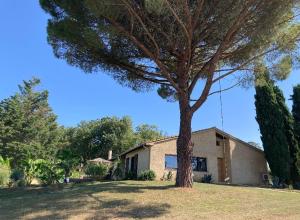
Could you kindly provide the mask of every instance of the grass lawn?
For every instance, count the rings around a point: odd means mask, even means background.
[[[189,190],[173,188],[173,182],[150,182],[128,181],[121,181],[119,182],[106,182],[71,185],[59,187],[17,189],[0,189],[0,219],[6,220],[15,219],[132,219],[205,219],[293,219],[300,219],[300,192],[245,187],[227,186],[205,184],[195,183],[194,188]]]

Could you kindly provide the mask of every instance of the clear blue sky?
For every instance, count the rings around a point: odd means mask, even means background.
[[[176,103],[168,103],[161,99],[155,91],[148,93],[136,93],[127,88],[121,86],[104,73],[86,74],[79,69],[69,66],[65,61],[56,59],[53,54],[51,47],[47,44],[46,27],[48,17],[40,8],[37,0],[2,0],[0,10],[0,25],[1,29],[0,40],[0,100],[13,94],[18,90],[18,84],[35,76],[42,80],[42,88],[47,89],[50,93],[49,101],[54,111],[58,116],[59,123],[66,126],[76,125],[82,120],[89,120],[109,116],[116,116],[120,117],[126,115],[131,116],[135,126],[141,123],[155,124],[170,135],[177,134],[179,126],[179,111]],[[254,89],[235,88],[223,94],[224,130],[246,141],[253,141],[260,142],[260,135],[255,118]],[[195,114],[193,122],[193,130],[216,126],[221,127],[219,96],[210,98],[200,110]],[[287,99],[291,94],[293,85],[300,83],[299,70],[295,70],[291,75],[289,79],[279,84]],[[290,100],[288,106],[291,107]]]

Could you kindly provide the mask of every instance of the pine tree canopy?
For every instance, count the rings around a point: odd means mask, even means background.
[[[72,65],[77,66],[87,72],[94,72],[102,69],[123,85],[129,86],[137,91],[147,90],[156,84],[160,85],[158,92],[161,97],[172,100],[177,99],[179,93],[186,92],[191,95],[198,80],[205,80],[205,85],[201,94],[196,97],[192,110],[197,110],[205,100],[213,83],[236,72],[252,73],[254,64],[259,58],[271,55],[267,62],[273,75],[283,80],[297,60],[295,52],[300,31],[300,26],[296,19],[298,0],[193,0],[186,1],[176,0],[40,0],[41,7],[51,15],[48,25],[48,41],[52,46],[56,56],[65,60]],[[220,77],[217,73],[222,73]]]

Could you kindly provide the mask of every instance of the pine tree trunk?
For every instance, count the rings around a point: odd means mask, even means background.
[[[177,141],[177,165],[176,186],[178,187],[182,187],[191,188],[193,183],[192,178],[192,171],[191,160],[192,154],[191,133],[192,133],[191,129],[192,113],[189,105],[189,101],[188,97],[180,97],[179,99],[180,113],[180,126],[179,135]]]

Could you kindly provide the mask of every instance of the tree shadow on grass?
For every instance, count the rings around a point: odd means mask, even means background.
[[[131,208],[130,209],[126,211],[122,211],[118,213],[118,217],[123,218],[135,218],[140,219],[149,218],[153,218],[161,216],[168,213],[168,209],[170,208],[170,205],[166,203],[162,203],[164,204],[154,205],[150,205],[138,206]]]
[[[4,188],[0,189],[0,199],[6,199],[20,197],[33,196],[37,196],[43,194],[63,193],[65,194],[70,192],[71,193],[75,191],[80,191],[84,190],[84,191],[93,193],[98,192],[123,193],[142,193],[146,190],[165,190],[170,189],[175,187],[172,185],[153,185],[141,184],[137,182],[128,183],[125,181],[120,181],[116,182],[112,181],[103,182],[99,183],[96,182],[92,183],[75,184],[63,185],[63,184],[45,187],[37,187],[15,188]]]
[[[137,219],[152,218],[158,217],[168,213],[168,211],[171,207],[169,204],[165,203],[151,204],[147,205],[143,205],[136,203],[136,202],[125,199],[126,200],[121,200],[101,201],[99,198],[92,195],[88,195],[92,198],[97,201],[101,204],[101,208],[105,209],[109,209],[111,214],[106,218],[110,219],[112,217],[117,218],[115,217],[122,218],[133,218]],[[117,210],[114,209],[119,207],[120,208],[121,206],[121,209]]]
[[[87,191],[93,192],[97,191],[98,192],[104,192],[102,191],[113,193],[142,193],[146,190],[165,190],[170,189],[175,187],[172,185],[153,185],[141,184],[135,183],[129,184],[126,182],[118,181],[120,182],[104,182],[100,184],[86,186],[88,185],[82,185],[82,187],[87,188]]]
[[[66,219],[78,216],[78,219],[101,219],[105,220],[112,219],[131,219],[131,218],[135,219],[156,218],[168,213],[170,206],[169,204],[163,203],[152,204],[146,205],[142,205],[130,200],[117,200],[100,201],[99,203],[94,203],[86,204],[86,202],[67,202],[68,205],[64,205],[59,202],[54,201],[59,208],[54,208],[50,207],[46,208],[44,203],[42,206],[36,206],[32,209],[25,212],[20,216],[16,216],[16,219],[20,219],[24,218],[34,220],[59,219]]]
[[[78,217],[78,219],[94,219],[133,218],[137,219],[154,218],[161,216],[169,212],[170,205],[166,203],[152,203],[140,204],[133,200],[119,199],[117,193],[122,194],[121,198],[124,198],[124,193],[142,193],[146,190],[165,190],[173,186],[151,186],[144,184],[121,182],[105,182],[97,184],[70,185],[62,189],[53,187],[9,190],[0,190],[0,219],[67,219],[71,217]],[[111,195],[107,196],[107,193],[116,193],[116,196]],[[106,197],[101,193],[105,192]]]

